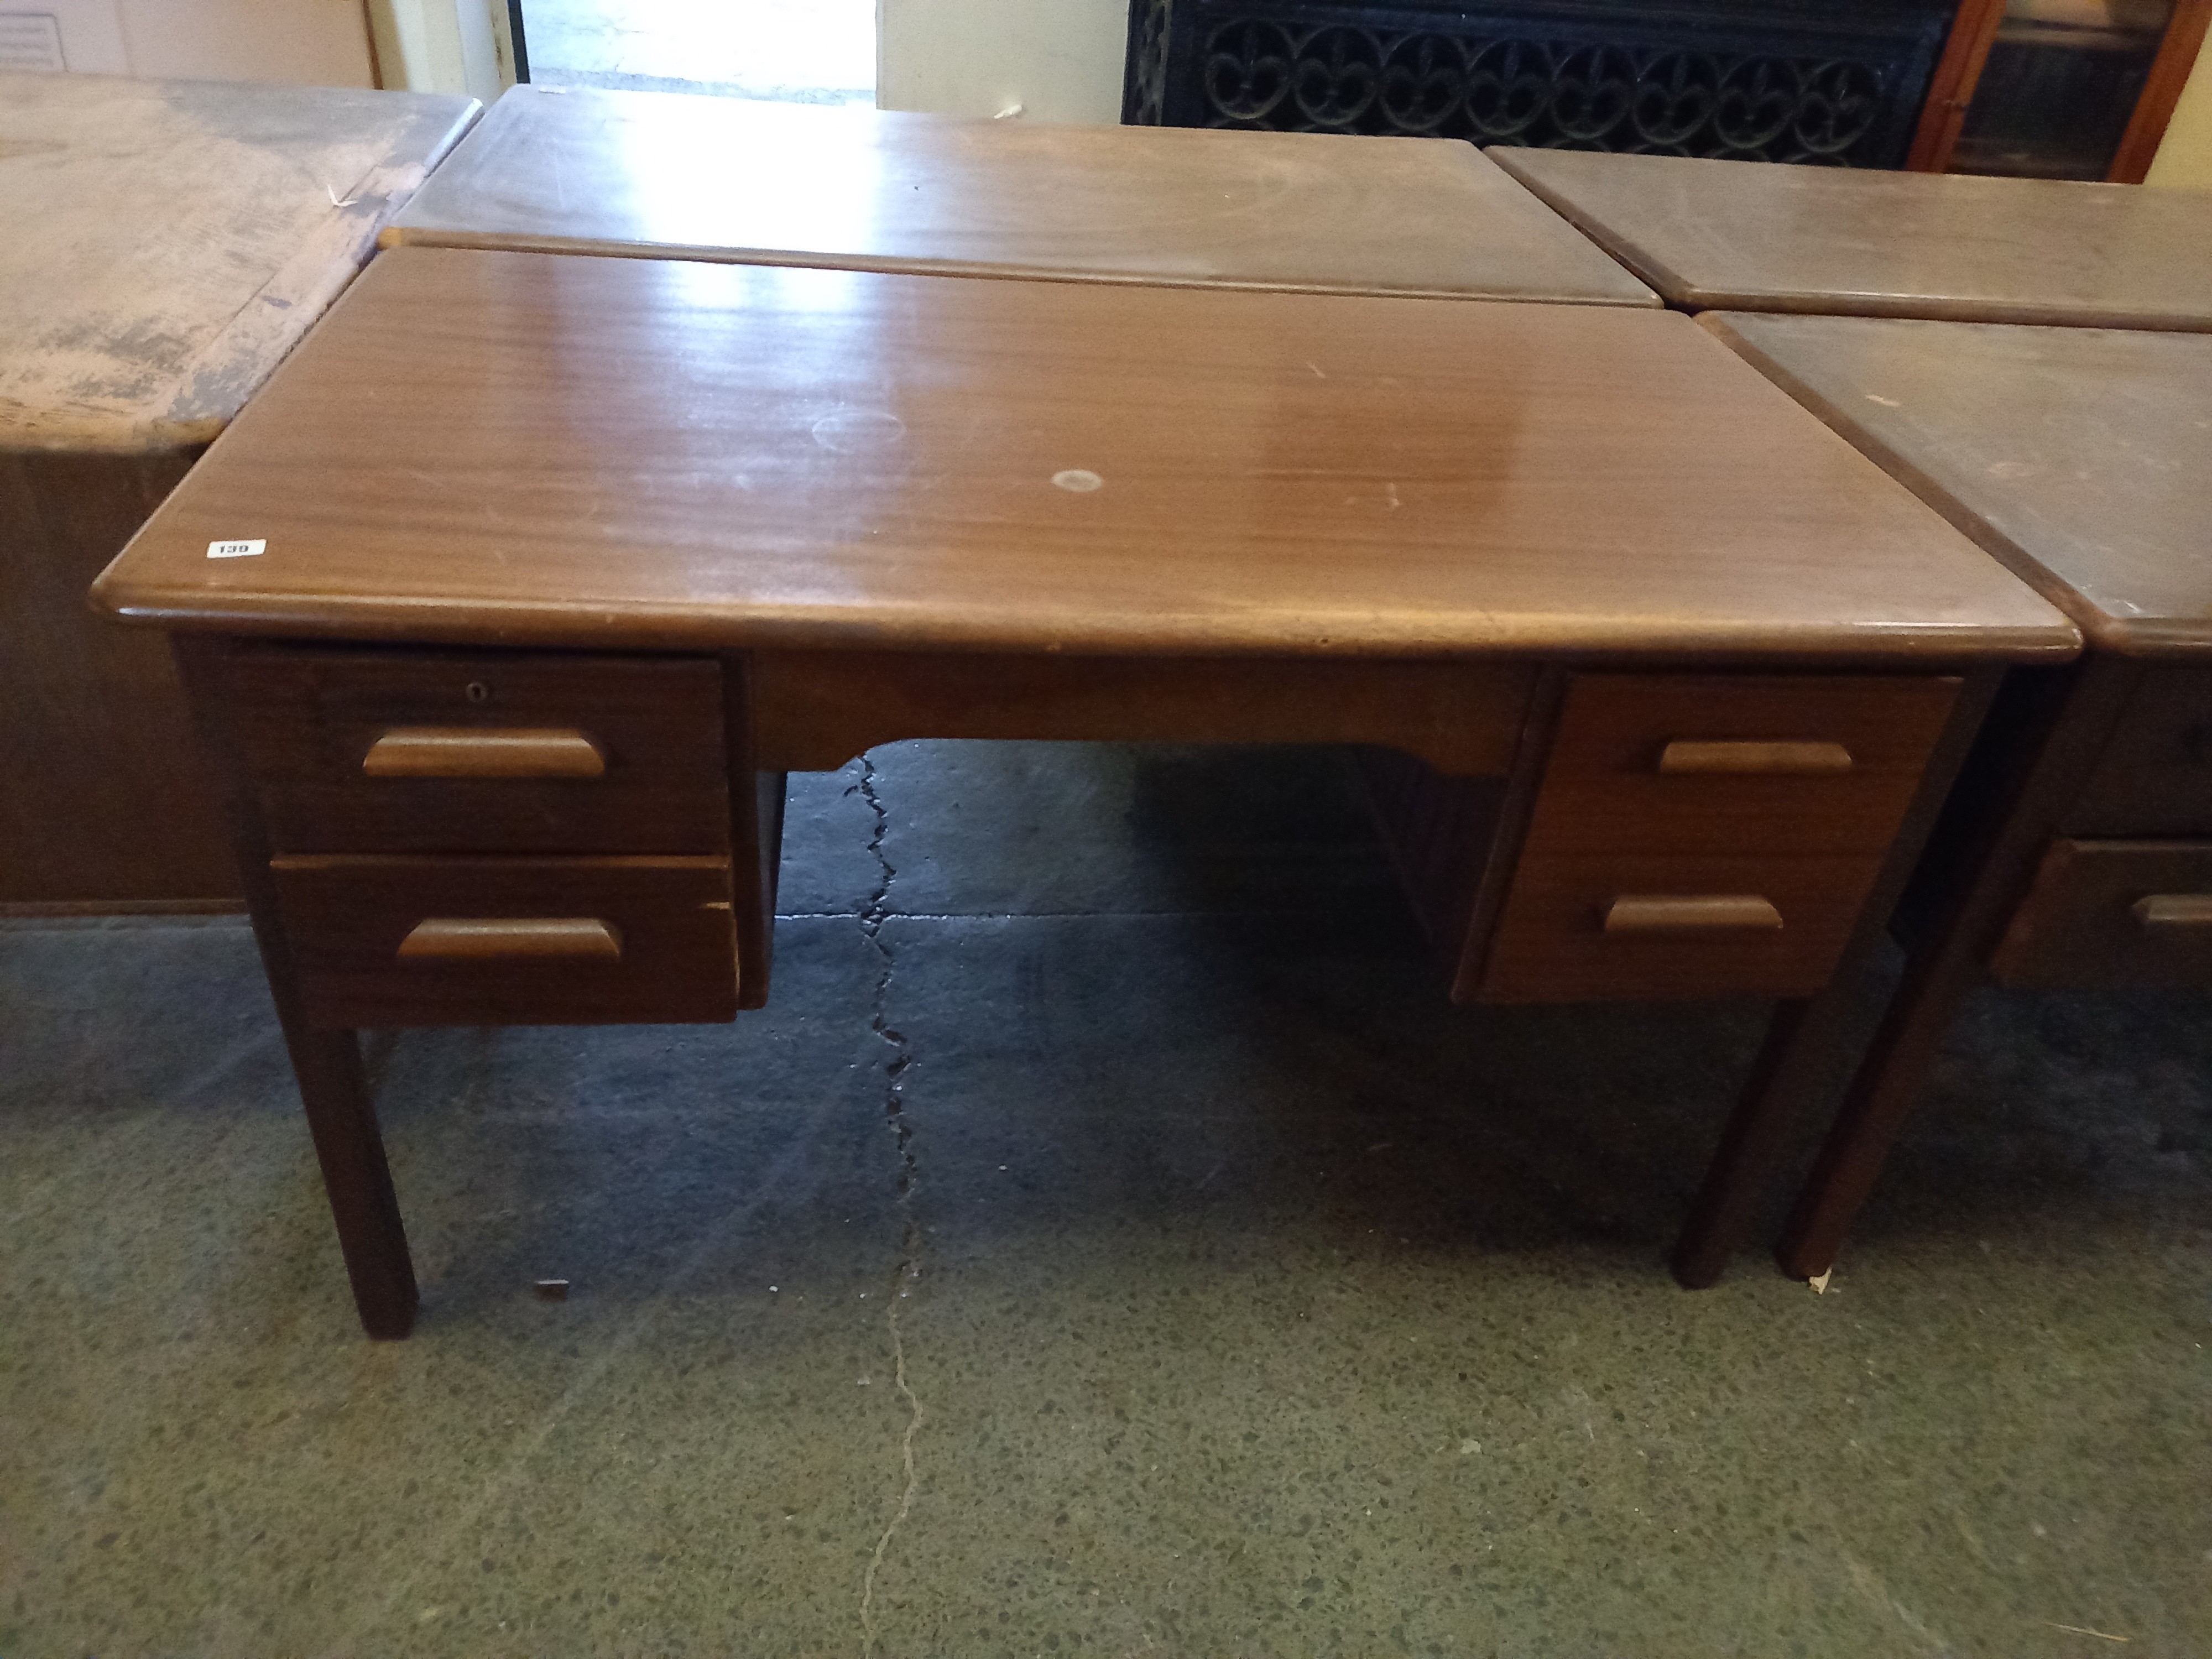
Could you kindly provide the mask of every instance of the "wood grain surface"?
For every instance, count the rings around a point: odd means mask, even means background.
[[[777,770],[833,770],[870,748],[908,738],[1202,743],[1330,742],[1382,744],[1419,757],[1448,776],[1503,774],[1510,764],[1534,675],[1525,665],[1447,661],[1382,662],[1248,657],[1187,660],[910,652],[761,651],[745,658],[751,720],[761,745],[756,764]]]
[[[83,592],[189,469],[197,450],[131,453],[0,453],[0,908],[237,908],[242,899],[231,847],[168,652],[159,637],[118,629],[88,611]]]
[[[2051,842],[2034,881],[1990,957],[1990,975],[2008,987],[2058,988],[2212,984],[2212,925],[2207,925],[2206,904],[2212,903],[2212,841],[2088,841],[2062,839]]]
[[[403,247],[380,258],[95,587],[111,613],[171,626],[372,639],[674,647],[819,647],[1197,655],[1584,653],[1679,660],[2065,659],[2078,644],[2066,622],[1687,319],[1663,312],[1003,281]],[[211,541],[265,538],[264,556],[210,560]]]
[[[234,725],[270,844],[278,853],[725,853],[731,846],[720,664],[711,659],[634,659],[491,653],[351,652],[328,648],[266,647],[235,652],[224,665]],[[375,775],[364,765],[374,746],[391,730],[432,727],[455,733],[500,729],[519,720],[574,729],[597,749],[604,770],[573,777]]]
[[[2066,610],[2098,647],[2142,658],[2212,659],[2212,338],[2159,333],[1858,319],[1711,313],[1701,320],[1974,538]]]
[[[278,856],[270,866],[308,1020],[322,1028],[712,1022],[730,1019],[737,1011],[738,979],[730,862],[714,858],[441,858]],[[436,954],[404,949],[422,922],[488,921],[599,924],[617,945],[615,954]]]
[[[85,75],[0,74],[0,448],[143,449],[203,443],[214,436],[360,268],[384,222],[464,131],[478,107],[471,100],[395,92],[134,80]]]
[[[510,90],[395,222],[386,242],[625,254],[875,269],[1656,306],[1657,298],[1467,144],[1428,140],[1172,128],[1057,125],[637,92],[523,88]]]
[[[2080,836],[2212,836],[2212,670],[2160,666],[2143,672],[2087,781],[2069,800],[2059,821],[2066,834]]]
[[[2212,331],[2212,192],[2103,184],[1757,164],[1714,160],[1498,148],[1486,153],[1679,307]]]
[[[1914,676],[1584,675],[1571,680],[1527,835],[1526,852],[1532,856],[1613,851],[1798,855],[1880,852],[1890,843],[1956,700],[1960,683],[1949,678]],[[1661,762],[1676,742],[1757,738],[1808,738],[1833,744],[1853,757],[1846,770],[1814,772],[1667,771]]]
[[[1520,862],[1492,943],[1479,1000],[1487,1003],[1811,996],[1827,985],[1865,905],[1881,863],[1880,855],[1788,856],[1670,854],[1540,854],[1532,848]],[[1780,925],[1608,929],[1607,918],[1622,899],[1648,915],[1656,902],[1725,901],[1739,915],[1754,898],[1780,916]]]

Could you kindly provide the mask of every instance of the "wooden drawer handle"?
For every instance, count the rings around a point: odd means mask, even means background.
[[[1852,757],[1843,744],[1824,741],[1721,741],[1681,740],[1667,743],[1661,754],[1658,770],[1667,774],[1834,774],[1851,770]]]
[[[2195,894],[2152,895],[2136,901],[2130,911],[2144,927],[2212,927],[2212,895]]]
[[[365,775],[376,777],[513,778],[603,776],[606,760],[599,745],[582,732],[556,728],[403,727],[386,731],[370,747],[362,765]]]
[[[433,918],[419,922],[401,942],[397,953],[399,958],[483,959],[522,957],[586,957],[620,960],[619,936],[607,922],[594,918]]]
[[[1688,896],[1616,896],[1605,913],[1602,928],[1608,933],[1734,930],[1778,930],[1784,925],[1781,915],[1766,898],[1752,895]]]

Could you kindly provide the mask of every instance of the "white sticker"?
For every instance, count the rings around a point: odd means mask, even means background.
[[[213,541],[208,545],[207,556],[210,559],[233,558],[260,556],[265,551],[266,543],[264,539]]]

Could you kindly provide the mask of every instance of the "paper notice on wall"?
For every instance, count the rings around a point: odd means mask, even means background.
[[[0,0],[0,70],[118,74],[131,72],[116,0]]]
[[[58,20],[50,14],[0,14],[0,70],[61,72],[68,67],[63,52]]]

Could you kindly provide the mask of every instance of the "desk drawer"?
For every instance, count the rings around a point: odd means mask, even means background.
[[[289,856],[272,861],[280,909],[311,1023],[334,1027],[724,1021],[735,1015],[738,982],[729,862],[714,858],[487,859]]]
[[[1880,855],[1760,857],[1606,854],[1523,859],[1494,936],[1480,994],[1486,1002],[1520,1002],[1809,995],[1826,985],[1850,936],[1879,867]]]
[[[2212,841],[2106,842],[2062,840],[2054,842],[1991,958],[1991,973],[2002,985],[2051,988],[2212,983]]]
[[[715,659],[594,658],[493,653],[443,653],[272,646],[242,648],[230,665],[240,738],[277,853],[535,853],[720,854],[729,847],[722,674]]]
[[[1879,853],[1890,843],[1956,699],[1960,682],[1942,678],[1604,675],[1577,675],[1570,686],[1524,846],[1529,856],[1599,853],[1796,854]]]
[[[2212,836],[2212,671],[2163,667],[2147,670],[2132,695],[2078,804],[2063,816],[2063,828],[2076,836]]]

